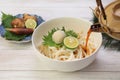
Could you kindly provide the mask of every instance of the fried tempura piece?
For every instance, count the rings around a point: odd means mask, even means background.
[[[25,27],[24,22],[25,21],[21,18],[15,18],[11,23],[11,25],[15,28],[24,28]]]
[[[34,16],[32,16],[28,14],[23,14],[23,20],[26,21],[28,19],[35,19],[33,20],[37,21],[37,18]]]

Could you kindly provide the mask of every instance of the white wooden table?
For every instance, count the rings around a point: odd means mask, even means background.
[[[95,61],[90,65],[84,69],[80,71],[75,72],[67,73],[60,72],[49,69],[48,67],[43,64],[41,64],[41,62],[36,56],[31,43],[21,44],[10,43],[5,40],[2,38],[0,38],[0,80],[90,80],[120,80],[120,52],[117,51],[113,49],[104,49],[103,45],[98,52],[98,54]],[[68,16],[72,17],[83,18],[89,20],[93,19],[92,18],[92,12],[90,8],[89,7],[95,8],[96,4],[95,5],[95,0],[1,0],[0,3],[0,10],[6,13],[12,14],[14,15],[20,13],[31,13],[35,14],[40,15],[42,16],[44,20],[48,20],[52,18],[59,17]],[[102,0],[105,6],[111,2],[115,0]]]

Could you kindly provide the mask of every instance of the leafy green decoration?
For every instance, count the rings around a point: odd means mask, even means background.
[[[26,35],[19,35],[9,32],[11,31],[6,31],[4,36],[6,36],[4,37],[8,40],[12,40],[19,41],[23,39]]]
[[[120,51],[120,41],[113,38],[109,36],[105,33],[102,33],[103,37],[103,40],[104,48],[109,48],[107,47],[111,48],[116,49]],[[97,17],[93,14],[93,21],[92,19],[94,25],[95,22],[96,23],[98,23],[99,22]]]
[[[68,31],[64,28],[66,27],[62,27],[62,29],[61,30],[65,32],[66,36],[72,36],[77,38],[78,36],[79,35],[72,30],[68,30]]]
[[[11,22],[13,22],[11,21],[17,17],[7,14],[6,14],[2,12],[2,25],[4,25],[4,28],[12,28]]]
[[[48,31],[48,34],[43,36],[43,44],[47,46],[61,47],[65,45],[64,44],[63,42],[59,44],[56,44],[52,39],[52,37],[53,33],[57,31],[58,30],[60,30],[59,28],[55,29],[54,27],[49,33]],[[78,35],[72,30],[70,30],[66,31],[64,27],[61,29],[63,31],[64,31],[66,35],[66,36],[70,36],[77,37]]]
[[[65,31],[66,35],[68,36],[72,36],[77,38],[79,36],[72,30],[67,30],[69,31]]]
[[[12,28],[11,21],[12,23],[12,19],[13,21],[16,17],[9,14],[6,14],[2,12],[2,24],[4,28]],[[8,31],[5,31],[4,37],[8,40],[12,40],[19,41],[25,38],[27,35],[18,35]]]
[[[54,32],[58,30],[59,29],[55,29],[55,28],[51,30],[52,31],[47,33],[49,34],[45,35],[44,34],[43,41],[44,41],[43,44],[47,46],[53,46],[58,47],[63,46],[61,44],[57,44],[52,40],[52,36]]]

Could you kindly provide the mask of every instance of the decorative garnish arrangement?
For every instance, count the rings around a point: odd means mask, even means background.
[[[69,31],[65,30],[64,26],[62,29],[57,29],[59,28],[55,29],[55,28],[50,31],[50,33],[49,31],[47,35],[44,35],[43,40],[43,44],[47,46],[60,47],[64,46],[68,48],[72,48],[71,49],[78,47],[77,46],[71,45],[70,46],[70,41],[69,40],[73,41],[72,40],[74,41],[72,43],[74,44],[75,41],[75,45],[79,44],[78,43],[77,38],[78,37],[77,33],[76,33],[72,30],[67,30]]]
[[[8,14],[6,14],[2,12],[2,24],[0,25],[0,29],[1,31],[0,32],[1,36],[8,40],[12,40],[17,41],[25,40],[26,38],[26,40],[31,38],[31,35],[36,27],[41,23],[44,21],[40,16],[27,14],[26,13],[24,14],[19,14],[15,16]]]
[[[56,28],[54,28],[47,33],[49,34],[43,35],[43,40],[38,46],[39,51],[45,56],[47,56],[49,58],[62,61],[67,61],[71,60],[80,59],[90,56],[96,49],[96,45],[95,47],[96,44],[94,42],[94,38],[91,37],[87,39],[87,38],[86,37],[81,31],[79,32],[73,32],[75,31],[68,29],[70,30],[67,30],[63,27],[62,29]],[[88,39],[89,42],[87,44],[86,46],[86,42]]]

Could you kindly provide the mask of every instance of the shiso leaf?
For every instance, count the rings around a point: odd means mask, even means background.
[[[52,46],[59,47],[63,45],[61,44],[57,44],[52,40],[52,36],[54,32],[58,30],[58,29],[53,28],[49,33],[48,31],[48,34],[43,36],[43,44],[47,46]]]
[[[7,14],[6,14],[2,12],[2,25],[4,25],[4,28],[12,28],[11,22],[13,22],[11,21],[17,17]]]
[[[12,33],[8,31],[6,31],[4,37],[8,40],[12,40],[19,41],[23,39],[26,35],[19,35]]]
[[[48,32],[48,34],[43,36],[43,44],[47,46],[61,47],[65,45],[64,44],[63,42],[59,44],[57,44],[52,40],[52,36],[55,31],[60,30],[59,28],[55,29],[54,27],[52,30]],[[61,30],[65,32],[67,36],[71,36],[75,37],[79,36],[72,30],[70,30],[66,31],[64,27],[61,29]]]
[[[2,24],[4,28],[12,28],[11,21],[12,23],[12,19],[13,21],[16,17],[17,16],[13,16],[9,14],[4,14],[6,13],[2,12]],[[27,36],[25,35],[18,35],[13,33],[6,30],[5,31],[4,37],[8,40],[12,40],[19,41],[25,38]]]
[[[72,30],[67,30],[69,31],[65,31],[66,35],[68,36],[72,36],[77,38],[79,36]]]

